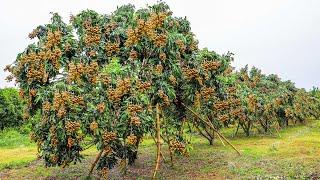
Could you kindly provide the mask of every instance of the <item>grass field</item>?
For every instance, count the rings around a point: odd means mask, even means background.
[[[320,178],[320,121],[314,121],[307,124],[288,128],[281,131],[278,135],[262,136],[229,138],[234,145],[241,151],[242,155],[238,156],[229,146],[223,146],[219,140],[212,146],[208,145],[205,139],[197,136],[192,139],[193,149],[190,154],[190,157],[175,157],[175,167],[171,168],[168,163],[163,163],[159,175],[159,179],[315,179]],[[36,160],[36,149],[35,145],[29,142],[28,137],[12,130],[4,132],[0,135],[0,179],[84,179],[88,173],[88,169],[94,158],[97,152],[93,148],[89,149],[84,152],[85,158],[83,162],[63,169],[56,167],[44,168],[42,160]],[[154,165],[155,157],[155,147],[152,140],[146,139],[141,145],[139,153],[139,158],[134,166],[129,168],[126,176],[120,176],[116,168],[110,174],[111,179],[150,179]],[[164,150],[164,155],[168,160],[168,152]],[[94,178],[99,177],[95,172]],[[168,149],[164,145],[163,149]]]

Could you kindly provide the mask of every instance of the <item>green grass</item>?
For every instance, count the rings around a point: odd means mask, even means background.
[[[34,145],[30,140],[27,134],[23,134],[18,131],[19,130],[13,129],[6,129],[1,132],[0,130],[0,148],[10,148],[25,147],[34,146]]]
[[[212,146],[208,145],[206,140],[198,136],[192,136],[192,150],[189,157],[175,157],[175,164],[172,169],[168,163],[162,163],[159,179],[267,179],[299,179],[320,178],[320,121],[314,121],[307,124],[288,128],[281,131],[279,135],[265,135],[267,136],[256,135],[248,138],[243,136],[231,138],[232,131],[224,132],[230,140],[240,151],[243,155],[239,156],[228,146],[223,146],[219,140]],[[34,161],[36,152],[34,145],[23,141],[25,135],[19,135],[8,131],[6,135],[0,135],[1,138],[0,143],[7,145],[0,148],[0,176],[15,179],[65,179],[84,178],[88,171],[90,165],[94,159],[97,152],[93,147],[83,152],[85,158],[83,162],[63,169],[58,167],[46,168],[43,167],[43,161]],[[155,148],[153,140],[146,138],[139,148],[139,158],[133,167],[128,168],[127,178],[149,179],[153,171],[155,158]],[[169,159],[167,147],[163,145],[163,154],[168,162]],[[112,179],[117,179],[121,178],[115,169],[111,174]],[[8,138],[12,137],[7,134],[15,134],[15,138],[21,143],[14,141],[9,142]],[[2,164],[10,164],[12,169],[8,169]],[[33,161],[30,165],[24,167],[18,164],[24,164],[29,163]]]
[[[28,135],[20,133],[18,130],[14,129],[6,129],[0,133],[0,170],[7,168],[15,168],[27,165],[31,162],[35,160],[36,160],[36,149],[35,144],[31,142],[28,136]]]

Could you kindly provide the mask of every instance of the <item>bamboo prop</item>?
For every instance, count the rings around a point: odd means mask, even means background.
[[[164,155],[163,154],[161,150],[160,153],[160,154],[165,164],[167,162]],[[157,144],[157,140],[152,136],[154,143]],[[163,139],[164,139],[162,136],[160,137]]]
[[[156,104],[156,130],[157,146],[157,150],[156,163],[153,175],[153,178],[151,179],[156,179],[156,175],[159,170],[161,154],[161,146],[160,137],[161,139],[160,134],[160,115],[159,104]]]
[[[183,102],[182,104],[183,106],[193,114],[199,119],[212,129],[216,132],[218,136],[219,136],[229,145],[239,154],[237,155],[241,155],[241,154],[237,149],[236,147],[232,145],[230,141],[228,140],[217,130],[215,128],[212,124],[212,123],[209,122],[205,120],[201,117],[195,112],[184,104]]]
[[[218,136],[218,137],[221,142],[223,146],[227,146],[225,144],[219,135]]]
[[[174,167],[174,160],[173,153],[170,149],[170,146],[168,146],[169,153],[170,157],[170,163],[171,167]]]
[[[97,163],[100,158],[101,157],[104,150],[102,149],[98,154],[95,160],[91,166],[88,176],[90,176],[92,174],[93,170]]]

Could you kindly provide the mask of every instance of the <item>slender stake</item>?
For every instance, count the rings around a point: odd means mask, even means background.
[[[219,136],[228,144],[240,155],[242,154],[228,141],[230,140],[228,140],[217,130],[215,128],[212,124],[212,123],[205,120],[201,117],[195,112],[184,104],[182,102],[182,105],[198,118],[200,120],[203,122],[217,133],[218,137]]]
[[[220,136],[218,134],[218,137],[221,142],[223,146],[226,146]]]
[[[156,179],[156,175],[159,170],[161,154],[161,145],[160,138],[161,140],[160,133],[160,113],[159,106],[160,105],[156,104],[156,130],[157,146],[157,150],[156,163],[153,175],[153,179]]]
[[[88,176],[90,176],[92,173],[94,168],[102,155],[102,154],[104,150],[102,149],[98,154],[95,160],[91,166]]]

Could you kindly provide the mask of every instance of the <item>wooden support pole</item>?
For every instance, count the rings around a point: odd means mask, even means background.
[[[157,148],[156,163],[153,175],[153,178],[151,179],[156,179],[156,175],[159,170],[161,157],[161,144],[160,139],[161,141],[160,130],[160,115],[159,104],[156,104],[156,137],[157,143],[156,141]]]
[[[92,173],[94,168],[102,155],[102,154],[104,150],[102,149],[98,154],[95,160],[91,166],[88,176],[90,176]]]
[[[217,134],[219,136],[229,145],[240,155],[242,154],[237,150],[235,146],[232,145],[230,141],[223,136],[212,124],[210,121],[207,121],[205,120],[190,108],[186,106],[186,105],[182,103],[183,106],[193,114],[200,120],[204,123],[209,127],[214,130]]]

